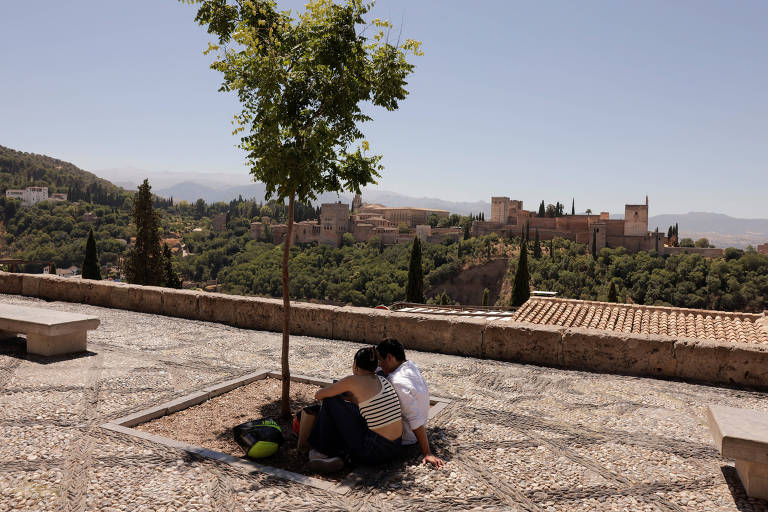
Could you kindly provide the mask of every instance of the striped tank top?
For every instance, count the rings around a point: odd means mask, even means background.
[[[376,428],[388,425],[401,419],[401,410],[398,396],[389,381],[385,378],[377,375],[381,385],[379,393],[367,400],[359,403],[359,409],[362,416],[366,421],[370,429]]]

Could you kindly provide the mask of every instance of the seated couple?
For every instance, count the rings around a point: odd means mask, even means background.
[[[406,359],[403,347],[396,339],[386,339],[374,347],[361,348],[355,355],[350,375],[317,392],[314,398],[323,401],[308,440],[311,447],[309,465],[311,470],[328,472],[342,469],[345,457],[355,463],[373,464],[386,462],[403,456],[406,446],[418,443],[425,463],[441,468],[445,462],[432,454],[427,437],[426,428],[430,406],[427,385],[416,365]]]

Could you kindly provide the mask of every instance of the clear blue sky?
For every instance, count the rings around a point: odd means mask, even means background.
[[[425,51],[410,82],[411,95],[396,113],[379,112],[363,130],[386,166],[380,187],[390,191],[456,200],[489,200],[490,195],[508,195],[535,209],[540,200],[569,202],[575,196],[577,209],[623,211],[624,202],[637,203],[651,196],[651,214],[711,210],[745,217],[768,217],[768,1],[751,1],[528,1],[380,0],[374,13],[404,26],[404,35],[423,41]],[[195,8],[172,0],[5,1],[0,9],[0,145],[58,157],[89,170],[131,166],[154,171],[247,173],[229,122],[239,108],[235,98],[216,92],[221,78],[208,68],[210,58],[201,54],[209,36],[193,22]],[[278,2],[289,9],[303,5],[302,1]]]

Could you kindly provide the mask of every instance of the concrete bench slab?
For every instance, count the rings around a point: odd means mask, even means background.
[[[87,331],[95,329],[99,326],[100,320],[96,317],[47,309],[12,305],[0,305],[0,339],[13,337],[19,334],[26,334],[27,340],[27,353],[45,356],[50,356],[87,351]]]
[[[755,498],[768,499],[768,412],[720,406],[709,406],[707,416],[708,424],[716,446],[723,457],[735,459],[735,467],[748,496]]]

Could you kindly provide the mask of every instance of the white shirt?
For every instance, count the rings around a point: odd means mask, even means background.
[[[426,425],[428,418],[430,405],[427,385],[416,364],[411,361],[407,360],[391,373],[386,376],[394,388],[399,398],[403,419],[403,427],[402,444],[407,445],[415,444],[417,440],[413,430]]]

